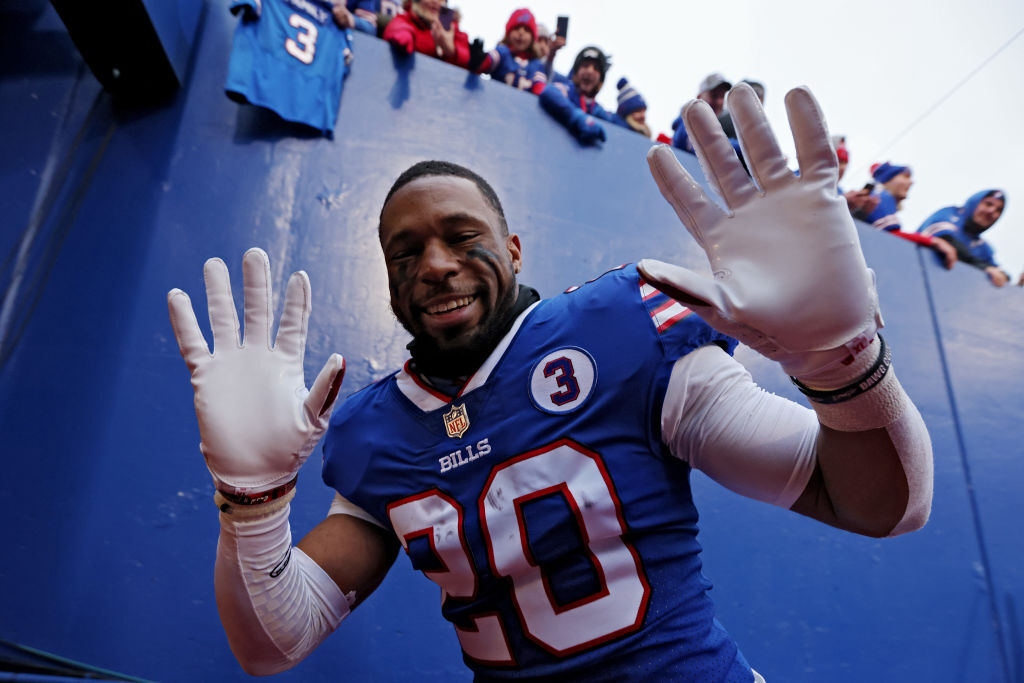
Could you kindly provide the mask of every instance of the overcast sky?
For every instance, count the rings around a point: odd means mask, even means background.
[[[808,85],[821,102],[833,134],[846,134],[851,158],[843,186],[850,190],[868,181],[870,163],[887,160],[912,167],[915,182],[901,212],[903,230],[914,231],[931,212],[948,205],[960,205],[977,190],[998,186],[1007,192],[1008,206],[999,222],[984,235],[996,249],[997,261],[1016,279],[1024,269],[1024,93],[1020,82],[1024,62],[1024,4],[1021,0],[923,1],[734,0],[730,2],[653,1],[632,3],[585,0],[540,0],[530,4],[489,0],[448,0],[463,12],[462,27],[472,38],[481,37],[489,49],[501,39],[509,13],[525,4],[553,31],[557,15],[569,15],[568,44],[556,57],[555,70],[566,74],[580,48],[595,43],[611,56],[612,66],[597,100],[607,109],[616,109],[616,81],[625,75],[648,102],[647,120],[654,133],[671,131],[671,123],[706,74],[718,70],[733,82],[747,77],[762,81],[767,87],[766,110],[783,147],[794,158],[783,102],[784,92],[797,85]]]

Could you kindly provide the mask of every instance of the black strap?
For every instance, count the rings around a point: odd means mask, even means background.
[[[880,344],[879,355],[875,362],[860,380],[845,387],[833,390],[818,390],[810,388],[803,384],[794,377],[790,378],[798,390],[814,402],[821,404],[835,404],[848,401],[868,391],[882,381],[887,374],[891,366],[891,352],[885,343],[882,334],[877,334]]]

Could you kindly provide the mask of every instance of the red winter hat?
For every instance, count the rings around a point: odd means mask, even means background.
[[[506,36],[517,26],[524,25],[528,28],[535,40],[537,35],[537,25],[534,16],[530,10],[526,8],[521,8],[514,11],[511,15],[506,25]]]
[[[842,135],[834,135],[831,139],[839,162],[849,162],[849,154],[846,145],[846,138]]]

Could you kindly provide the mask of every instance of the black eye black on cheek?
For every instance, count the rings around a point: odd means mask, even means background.
[[[471,258],[478,259],[486,264],[497,276],[501,276],[501,269],[499,265],[500,261],[494,253],[483,247],[479,246],[475,246],[466,253]]]

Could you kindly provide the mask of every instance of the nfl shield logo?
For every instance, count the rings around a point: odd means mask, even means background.
[[[447,435],[452,438],[461,438],[468,429],[470,425],[467,412],[464,403],[457,406],[453,404],[451,410],[443,415]]]

